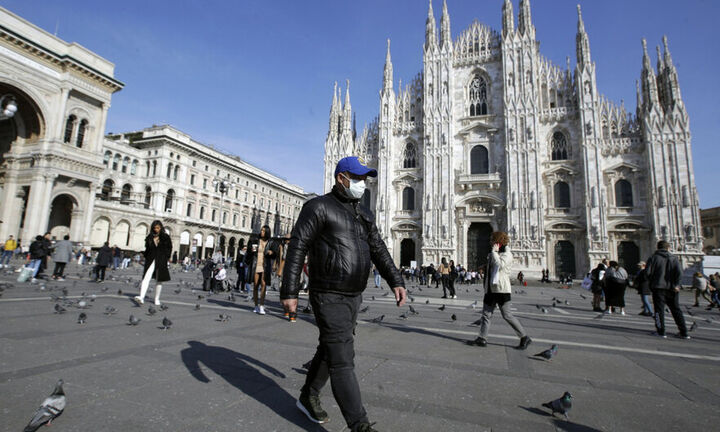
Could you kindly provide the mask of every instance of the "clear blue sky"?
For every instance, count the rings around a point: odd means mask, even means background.
[[[75,41],[115,63],[115,76],[127,86],[114,96],[106,132],[125,132],[167,122],[202,142],[214,144],[311,191],[322,191],[323,150],[334,81],[351,80],[351,103],[357,112],[358,130],[377,114],[387,38],[391,38],[395,78],[408,82],[421,70],[427,0],[271,0],[219,1],[143,0],[105,1],[3,0],[3,6],[64,40]],[[720,2],[712,0],[580,0],[601,93],[618,103],[623,99],[629,112],[635,109],[635,80],[639,78],[641,65],[641,37],[647,38],[654,66],[654,48],[667,33],[691,121],[696,179],[702,208],[720,205],[720,191],[716,180],[720,158],[720,142],[718,129],[720,85],[716,75],[720,71],[718,23]],[[542,54],[563,67],[568,54],[575,63],[576,0],[533,0],[532,11]],[[453,36],[463,31],[475,19],[500,30],[502,0],[448,0]],[[442,8],[442,0],[433,0],[437,21]],[[516,14],[519,0],[513,0]]]

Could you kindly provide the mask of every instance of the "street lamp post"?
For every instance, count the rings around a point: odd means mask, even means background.
[[[218,219],[218,231],[217,244],[216,250],[220,250],[220,239],[222,234],[223,212],[223,207],[224,195],[234,186],[232,182],[222,179],[217,179],[213,181],[213,184],[217,189],[220,193],[221,197],[220,202],[220,213]]]
[[[3,120],[11,118],[14,116],[18,109],[17,102],[15,98],[12,94],[7,94],[0,96],[0,120]]]

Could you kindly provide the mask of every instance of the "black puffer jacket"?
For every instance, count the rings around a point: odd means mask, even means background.
[[[308,262],[309,282],[308,286],[311,292],[329,292],[353,295],[359,294],[366,288],[371,262],[375,264],[381,275],[392,287],[404,287],[403,280],[378,232],[372,213],[358,204],[358,200],[350,200],[334,187],[332,192],[309,201],[304,205],[292,232],[285,263],[280,299],[297,298],[300,278],[306,254],[309,254]]]
[[[682,273],[682,269],[680,264],[678,258],[668,251],[664,250],[658,250],[647,260],[646,267],[646,271],[649,283],[650,289],[654,290],[673,289],[680,286]]]

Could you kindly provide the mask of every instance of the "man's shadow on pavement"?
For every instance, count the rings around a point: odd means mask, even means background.
[[[262,374],[259,369],[263,369],[276,377],[285,379],[285,375],[273,367],[247,355],[220,346],[210,346],[198,341],[188,341],[189,348],[181,350],[181,357],[186,367],[193,377],[204,383],[209,383],[210,379],[203,373],[202,366],[206,367],[222,377],[231,385],[269,408],[289,422],[304,430],[311,431],[327,431],[318,425],[312,425],[309,421],[296,407],[296,399],[287,392],[272,379]]]

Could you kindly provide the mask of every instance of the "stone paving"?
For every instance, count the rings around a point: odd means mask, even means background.
[[[688,322],[698,323],[690,341],[672,338],[675,328],[671,318],[667,322],[670,337],[665,340],[650,336],[652,320],[638,315],[640,302],[634,290],[627,290],[627,316],[605,316],[590,311],[590,296],[578,286],[567,289],[532,281],[513,295],[514,311],[535,341],[526,352],[513,349],[518,341],[511,328],[495,313],[488,348],[468,347],[461,342],[476,337],[478,328],[470,325],[481,316],[471,303],[481,304],[481,286],[458,286],[458,300],[443,300],[441,290],[408,283],[418,316],[396,307],[387,288],[375,289],[370,279],[363,303],[370,309],[360,316],[356,340],[356,370],[367,410],[379,431],[552,431],[713,430],[720,420],[720,313],[692,307]],[[338,431],[347,430],[328,386],[321,399],[332,420],[324,426],[312,425],[293,407],[306,373],[301,367],[314,353],[317,335],[312,316],[301,313],[295,325],[283,320],[276,291],[268,291],[268,316],[252,314],[252,303],[240,294],[233,303],[224,293],[201,298],[199,273],[173,272],[173,281],[164,285],[163,300],[169,309],[149,317],[148,306],[136,307],[128,299],[138,293],[139,268],[109,272],[105,284],[88,282],[88,267],[71,266],[65,282],[15,283],[16,273],[0,272],[0,282],[5,288],[0,299],[0,431],[20,431],[59,378],[65,379],[68,404],[64,414],[53,423],[53,431]],[[64,314],[54,314],[52,295],[62,296],[62,287],[68,290],[66,303],[78,301],[84,292],[90,302],[87,324],[77,324],[79,309],[72,304]],[[567,390],[574,396],[569,420],[552,416],[541,404],[561,396]],[[556,342],[559,346],[557,357],[548,363],[531,356]],[[164,315],[175,323],[167,332],[160,328]],[[142,319],[138,326],[126,325],[130,313]],[[683,310],[693,302],[689,292],[682,293]],[[118,314],[104,315],[106,305],[116,307]],[[217,320],[220,313],[232,315],[229,323]],[[385,314],[379,325],[368,321]],[[562,302],[553,308],[553,296]]]

